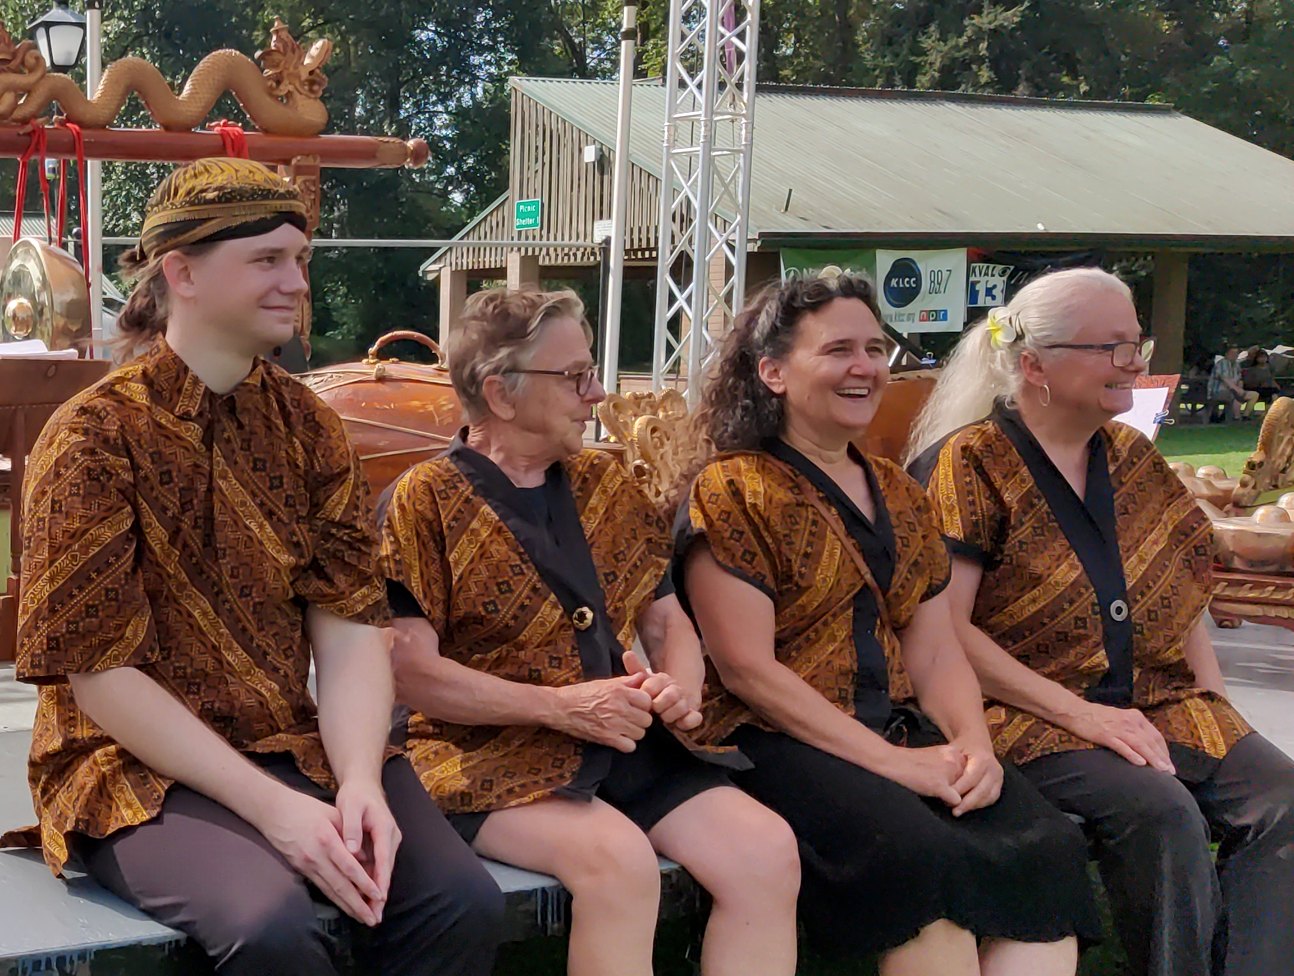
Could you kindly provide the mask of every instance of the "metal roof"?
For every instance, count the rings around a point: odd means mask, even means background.
[[[22,222],[22,236],[33,237],[43,240],[46,236],[47,227],[45,218],[43,214],[34,215],[30,213],[25,213]],[[0,213],[0,239],[8,239],[12,237],[14,225],[14,218],[12,212],[7,213]]]
[[[761,86],[757,94],[750,218],[751,236],[763,245],[817,242],[949,245],[1151,247],[1294,250],[1294,162],[1161,105],[1051,100],[970,94]],[[617,93],[615,82],[518,77],[511,81],[519,90],[609,146],[614,145]],[[660,177],[665,90],[658,81],[634,84],[630,155],[633,163]]]
[[[504,191],[469,223],[453,236],[452,240],[463,240],[496,209],[506,206],[509,196],[509,191]],[[419,277],[426,277],[432,268],[440,264],[441,256],[451,249],[447,246],[439,249],[419,266]]]

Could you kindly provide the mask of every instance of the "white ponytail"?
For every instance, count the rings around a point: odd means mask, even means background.
[[[956,430],[986,417],[999,397],[1012,404],[1024,385],[1020,361],[1021,352],[1072,339],[1079,319],[1074,313],[1093,292],[1115,291],[1131,300],[1131,291],[1121,279],[1099,268],[1085,267],[1051,272],[1030,282],[1018,292],[1004,309],[997,309],[966,332],[941,372],[932,394],[914,424],[906,445],[905,464]]]

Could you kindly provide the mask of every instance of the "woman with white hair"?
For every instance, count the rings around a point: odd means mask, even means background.
[[[1014,763],[1059,809],[1082,818],[1092,839],[1123,942],[1136,974],[1255,976],[1289,971],[1294,952],[1294,915],[1287,906],[1294,881],[1294,762],[1250,727],[1230,703],[1204,619],[1210,596],[1211,525],[1147,438],[1112,419],[1131,407],[1133,382],[1146,370],[1154,339],[1142,334],[1128,286],[1100,269],[1058,271],[1032,282],[963,337],[912,432],[909,468],[927,487],[954,558],[950,598],[957,630],[989,702],[987,718],[997,755]],[[1220,839],[1216,869],[1210,857],[1210,835]]]

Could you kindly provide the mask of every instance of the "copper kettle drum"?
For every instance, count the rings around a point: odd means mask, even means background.
[[[443,452],[463,422],[459,400],[451,385],[440,347],[425,334],[402,329],[384,335],[373,344],[364,360],[321,368],[297,376],[341,416],[348,435],[359,455],[374,498],[411,466]],[[395,358],[380,359],[379,354],[389,344],[406,340],[417,342],[436,354],[436,362],[430,365],[402,362]]]

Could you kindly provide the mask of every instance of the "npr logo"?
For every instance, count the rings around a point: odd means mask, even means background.
[[[949,322],[949,309],[928,309],[919,311],[918,321],[922,323]]]

